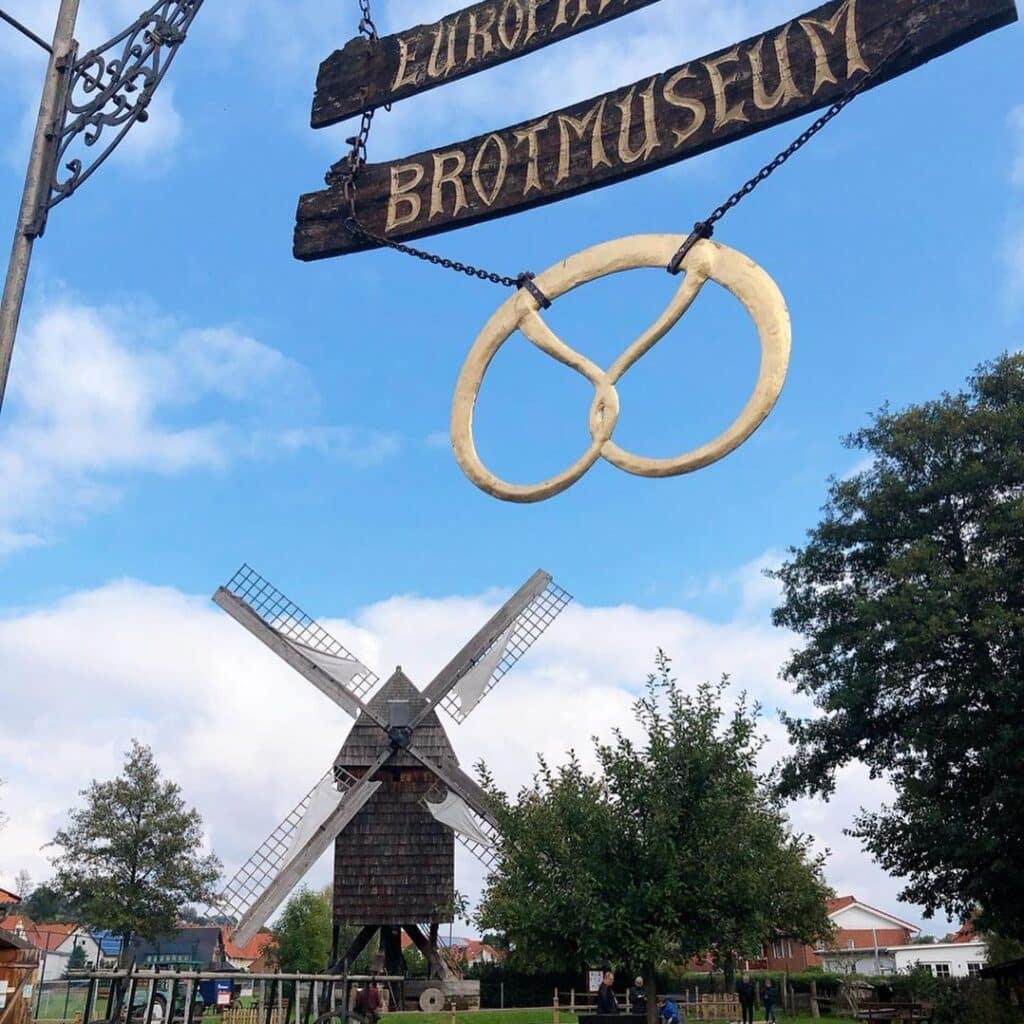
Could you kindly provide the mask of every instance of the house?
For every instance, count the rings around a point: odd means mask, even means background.
[[[835,928],[835,935],[827,947],[814,950],[825,970],[837,973],[853,973],[871,975],[883,975],[895,972],[898,968],[890,949],[895,946],[908,945],[921,930],[910,923],[860,901],[851,895],[829,901],[828,914]]]
[[[4,991],[4,998],[0,1005],[0,1018],[6,1024],[30,1024],[32,1019],[31,1008],[31,994],[37,982],[39,952],[31,942],[4,929],[0,929],[0,986]]]
[[[4,906],[8,907],[21,902],[21,897],[14,893],[1,887],[0,888],[0,906]]]
[[[978,977],[986,965],[987,951],[985,942],[974,938],[974,941],[954,941],[914,945],[890,946],[887,952],[894,958],[897,973],[908,973],[915,969],[926,969],[936,977],[951,978]]]
[[[748,962],[750,969],[763,969],[793,973],[816,967],[837,973],[886,974],[895,971],[895,959],[885,952],[890,945],[909,944],[919,931],[917,927],[848,895],[828,900],[827,912],[834,929],[833,936],[826,946],[809,947],[783,934],[777,935],[764,945],[762,959]]]
[[[226,934],[224,941],[224,951],[227,961],[240,970],[252,973],[267,973],[273,971],[267,959],[267,951],[272,942],[272,933],[267,929],[262,929],[244,946],[237,945],[234,941],[232,933]]]
[[[195,970],[235,970],[234,966],[227,959],[223,933],[219,926],[194,926],[184,925],[175,934],[150,941],[138,937],[133,940],[130,952],[135,963],[141,967],[170,967]]]
[[[438,941],[439,946],[449,951],[449,959],[463,966],[485,963],[496,963],[504,960],[506,953],[478,939],[457,936],[450,938],[439,936]],[[402,937],[402,949],[409,948],[414,944],[407,934],[403,932]]]

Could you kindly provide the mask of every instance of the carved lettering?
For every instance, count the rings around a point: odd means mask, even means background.
[[[738,47],[727,53],[710,60],[706,60],[702,62],[708,71],[715,99],[716,111],[714,130],[717,131],[731,122],[745,122],[749,119],[744,109],[746,100],[742,100],[733,106],[729,106],[726,91],[728,87],[737,81],[738,73],[734,71],[723,75],[722,66],[729,63],[738,63],[740,59]]]
[[[506,50],[512,51],[516,46],[523,29],[525,21],[525,16],[520,0],[505,0],[497,25],[497,31],[499,39]],[[514,10],[514,32],[509,32],[509,13]]]
[[[433,154],[433,177],[431,189],[431,202],[429,219],[445,213],[443,186],[449,184],[453,187],[455,199],[451,216],[457,215],[459,211],[468,205],[461,175],[466,165],[466,157],[461,148]],[[446,170],[445,166],[450,161],[453,165],[450,170]]]
[[[788,25],[776,38],[774,44],[779,73],[779,84],[771,94],[766,91],[763,61],[763,48],[766,37],[761,37],[750,51],[748,57],[751,67],[754,103],[761,110],[770,110],[780,106],[784,106],[803,95],[795,83],[790,66],[788,36],[792,25]]]
[[[495,48],[492,34],[497,16],[495,8],[486,8],[482,14],[483,26],[478,26],[476,13],[471,13],[469,17],[469,32],[466,57],[467,63],[474,61],[477,56],[477,40],[481,41],[481,58],[485,58],[493,52]]]
[[[524,46],[538,33],[537,19],[537,10],[540,3],[544,2],[544,0],[526,0],[527,4],[526,25],[526,32],[522,42]]]
[[[693,118],[690,124],[684,130],[673,126],[672,131],[675,138],[674,148],[683,144],[702,127],[706,120],[707,114],[706,105],[700,100],[696,98],[679,94],[676,90],[678,85],[685,80],[694,80],[698,77],[691,71],[689,66],[685,66],[669,78],[663,86],[663,99],[672,106],[687,110],[692,114]]]
[[[637,149],[632,147],[630,141],[633,119],[633,111],[635,87],[630,89],[626,97],[616,103],[621,112],[621,119],[618,140],[618,156],[623,163],[630,164],[642,159],[646,160],[660,144],[655,117],[654,90],[656,78],[652,78],[646,89],[641,94],[643,113],[644,136],[642,144]]]
[[[517,144],[527,143],[527,155],[528,159],[527,168],[523,191],[523,195],[527,195],[532,189],[541,190],[542,186],[539,177],[539,148],[538,137],[539,133],[547,129],[551,120],[549,116],[524,129],[517,129],[514,133]]]
[[[418,71],[414,69],[411,74],[407,72],[408,65],[416,60],[415,46],[402,37],[398,37],[399,55],[399,66],[397,75],[392,85],[392,92],[404,86],[411,85],[415,86],[418,82],[420,77]]]
[[[589,7],[589,0],[558,0],[559,5],[552,28],[556,28],[568,23],[568,8],[571,3],[575,3],[576,11],[575,19],[570,23],[575,27],[582,19],[590,14]]]
[[[858,70],[867,73],[870,69],[865,62],[861,53],[856,23],[857,0],[846,0],[830,20],[826,21],[808,18],[800,19],[800,23],[812,48],[815,60],[815,81],[812,94],[816,94],[821,87],[827,84],[838,84],[829,62],[826,48],[821,33],[826,33],[834,38],[838,34],[841,21],[845,18],[845,39],[847,63],[846,76],[849,80]]]
[[[559,161],[556,184],[569,176],[571,165],[571,131],[581,142],[589,129],[591,133],[591,170],[595,169],[599,166],[613,166],[604,146],[602,129],[606,100],[602,99],[581,118],[576,118],[563,114],[558,115],[559,136],[560,140]]]
[[[456,32],[458,27],[459,15],[456,15],[450,24],[440,23],[436,33],[427,70],[429,77],[434,78],[445,77],[457,68],[457,63],[455,50],[456,42]],[[444,67],[440,67],[438,61],[442,39],[447,34],[447,51]]]
[[[389,233],[395,229],[414,222],[420,215],[422,204],[420,198],[414,191],[421,183],[425,175],[425,168],[419,163],[396,164],[391,168],[390,179],[390,188],[385,231]],[[400,203],[407,205],[408,212],[400,215],[399,210]],[[412,173],[406,182],[401,181],[403,175]]]
[[[488,207],[492,206],[504,186],[507,174],[509,155],[507,145],[499,134],[495,133],[488,136],[481,145],[478,150],[472,166],[471,178],[475,189],[482,202]],[[485,162],[488,148],[492,143],[497,151],[498,162],[492,188],[488,191],[482,181],[481,170]]]

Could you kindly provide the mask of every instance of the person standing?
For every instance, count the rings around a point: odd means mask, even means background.
[[[631,1014],[642,1016],[646,1016],[647,1010],[647,1001],[643,978],[638,976],[634,979],[634,983],[629,990],[628,994]]]
[[[619,1013],[619,1008],[613,988],[614,982],[614,974],[610,971],[605,971],[602,982],[598,990],[597,999],[597,1015],[614,1015]]]
[[[762,992],[762,997],[765,1014],[765,1021],[775,1024],[776,1020],[776,1014],[775,1009],[778,998],[778,988],[773,983],[771,978],[766,978]]]
[[[740,982],[736,986],[736,991],[740,1004],[742,1016],[742,1024],[753,1024],[753,1018],[756,989],[748,973],[744,973]]]

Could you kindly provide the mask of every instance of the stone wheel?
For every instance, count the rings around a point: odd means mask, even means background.
[[[432,987],[424,990],[419,997],[419,1005],[422,1012],[438,1012],[444,1010],[444,997],[443,992],[438,988]]]

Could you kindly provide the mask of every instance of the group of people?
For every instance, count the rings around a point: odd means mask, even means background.
[[[598,1015],[615,1015],[621,1011],[614,991],[614,973],[606,970],[598,991],[596,1011]],[[755,1004],[757,989],[749,974],[745,973],[736,988],[742,1014],[742,1024],[753,1024]],[[637,976],[628,992],[629,1007],[633,1015],[645,1016],[647,1012],[647,994],[642,977]],[[765,1021],[775,1024],[778,989],[770,978],[766,978],[761,991],[761,998],[765,1014]],[[678,1006],[671,998],[666,997],[658,1000],[658,1017],[661,1024],[680,1024],[680,1014]]]

